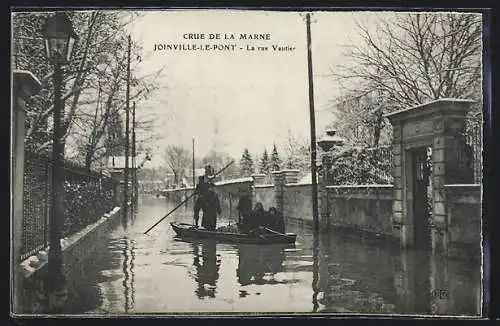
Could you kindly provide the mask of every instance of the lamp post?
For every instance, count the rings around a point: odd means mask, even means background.
[[[323,153],[322,162],[324,177],[325,182],[328,177],[328,171],[330,167],[331,163],[328,156],[328,152],[335,146],[342,146],[345,140],[343,138],[336,135],[336,129],[326,129],[326,136],[322,138],[317,142],[319,147],[322,149]]]
[[[65,279],[62,270],[62,253],[60,241],[61,235],[61,226],[64,219],[64,205],[63,201],[64,191],[64,176],[62,168],[63,156],[64,156],[62,142],[63,131],[61,124],[61,117],[63,113],[64,104],[61,98],[62,70],[62,65],[67,64],[71,57],[77,37],[69,18],[64,12],[57,12],[56,14],[48,18],[43,27],[43,35],[45,42],[45,46],[46,54],[48,59],[54,67],[53,79],[54,91],[53,123],[52,156],[52,204],[50,210],[50,244],[48,262],[48,272],[47,287],[49,298],[49,309],[53,309],[62,306],[65,295]]]
[[[320,183],[321,203],[321,213],[322,225],[324,230],[328,231],[328,227],[329,223],[328,219],[330,214],[329,208],[328,197],[326,187],[328,185],[329,175],[329,171],[332,164],[330,156],[328,152],[335,146],[342,146],[344,143],[344,139],[336,135],[336,130],[332,129],[328,129],[326,132],[326,136],[321,138],[318,142],[318,146],[320,147],[323,152],[322,159],[321,179]]]

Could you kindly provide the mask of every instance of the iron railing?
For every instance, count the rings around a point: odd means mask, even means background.
[[[328,172],[329,184],[334,185],[388,184],[392,184],[393,180],[392,170],[393,158],[392,145],[386,145],[373,148],[357,147],[330,153],[328,157],[331,163],[331,167]],[[480,184],[482,180],[482,129],[480,123],[468,123],[462,134],[465,140],[454,143],[458,146],[453,148],[455,158],[448,168],[450,174],[449,178],[449,182],[454,183],[473,183]]]
[[[473,172],[473,182],[478,184],[482,182],[482,148],[483,150],[482,141],[482,128],[481,124],[477,123],[470,123],[467,127],[464,134],[466,143],[469,148],[470,154],[470,163],[469,167]]]
[[[351,148],[347,150],[336,153],[330,153],[328,159],[331,163],[331,167],[328,172],[328,176],[329,184],[334,185],[349,185],[372,184],[392,184],[393,180],[392,169],[393,154],[391,145],[387,145],[371,148],[361,147]]]
[[[98,172],[91,171],[71,163],[65,162],[63,168],[65,178],[64,191],[64,220],[61,224],[61,233],[63,237],[67,237],[95,222],[105,213],[111,210],[116,205],[116,182]],[[51,183],[52,163],[51,158],[27,152],[25,156],[23,203],[23,226],[21,260],[26,258],[49,245],[49,234],[50,230],[49,215],[51,208],[51,199],[52,187]]]

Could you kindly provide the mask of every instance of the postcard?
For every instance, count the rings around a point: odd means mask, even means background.
[[[487,307],[482,239],[483,12],[477,11],[312,10],[248,9],[111,9],[13,10],[12,14],[11,72],[12,77],[11,164],[11,315],[111,317],[122,316],[278,316],[299,315],[335,317],[381,316],[483,318]]]

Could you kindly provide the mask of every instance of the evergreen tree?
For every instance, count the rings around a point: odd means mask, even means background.
[[[240,160],[240,167],[241,175],[245,177],[250,176],[254,171],[254,162],[252,157],[247,148],[245,148],[242,154],[242,156]]]
[[[278,154],[277,149],[275,144],[273,144],[273,148],[270,160],[270,170],[273,171],[279,171],[280,169],[281,161]]]
[[[270,173],[271,169],[271,167],[269,157],[267,151],[267,149],[264,149],[264,151],[262,155],[260,160],[259,171],[260,173],[268,175]]]

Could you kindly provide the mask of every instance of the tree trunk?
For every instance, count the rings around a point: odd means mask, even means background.
[[[85,167],[90,170],[91,168],[93,153],[90,149],[88,149],[85,155]]]

